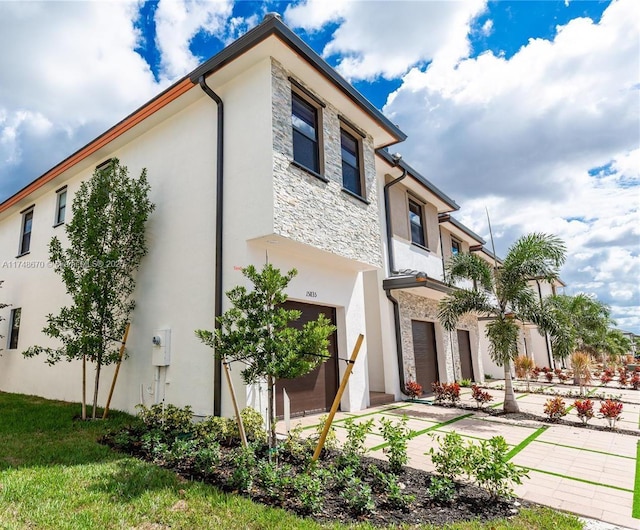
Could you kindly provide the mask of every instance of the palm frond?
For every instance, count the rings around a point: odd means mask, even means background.
[[[454,329],[459,319],[464,315],[470,313],[482,314],[488,316],[496,313],[496,307],[492,304],[487,292],[467,289],[459,289],[440,301],[438,308],[438,319],[445,329],[450,331]]]
[[[474,281],[474,286],[478,285],[488,291],[492,290],[493,284],[493,280],[492,269],[485,261],[474,254],[464,253],[460,253],[453,256],[447,263],[445,268],[448,281],[452,283],[465,279]]]
[[[539,233],[532,233],[519,238],[510,248],[503,264],[503,276],[506,282],[515,282],[523,280],[542,279],[552,282],[559,277],[559,269],[566,259],[566,247],[562,240],[554,235]]]

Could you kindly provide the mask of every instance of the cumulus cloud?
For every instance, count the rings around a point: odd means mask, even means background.
[[[174,80],[192,70],[201,62],[202,58],[194,55],[189,46],[192,39],[200,32],[217,37],[224,41],[224,36],[227,30],[226,23],[232,12],[233,0],[160,0],[155,13],[156,35],[156,44],[161,54],[161,65],[162,77],[168,80]]]
[[[339,56],[337,70],[349,80],[372,80],[379,76],[389,79],[403,75],[411,66],[436,60],[450,63],[468,54],[470,49],[468,38],[470,23],[487,8],[485,0],[473,0],[453,2],[380,1],[375,3],[362,1],[340,2],[321,0],[308,0],[302,3],[289,6],[285,12],[285,21],[291,25],[312,32],[320,29],[331,22],[340,24],[323,50],[324,57]]]
[[[598,24],[587,18],[575,19],[560,27],[552,40],[532,39],[508,60],[488,52],[452,63],[435,60],[426,68],[414,68],[404,76],[402,85],[389,99],[384,111],[410,135],[400,149],[408,161],[463,205],[459,218],[487,238],[485,206],[490,210],[498,252],[504,254],[509,244],[522,234],[533,231],[556,233],[568,242],[569,259],[562,273],[570,292],[592,292],[624,318],[619,322],[640,332],[640,255],[640,136],[640,72],[638,68],[640,4],[631,0],[620,0],[609,5]]]
[[[0,55],[0,168],[0,195],[7,196],[79,147],[91,137],[86,134],[97,134],[121,118],[159,90],[148,65],[135,50],[140,37],[134,23],[138,12],[138,3],[131,2],[0,2],[0,46],[5,52]]]

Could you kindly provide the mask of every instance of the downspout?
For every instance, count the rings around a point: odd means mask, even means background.
[[[215,298],[214,307],[215,327],[219,328],[219,318],[222,314],[223,288],[222,280],[223,234],[223,180],[224,138],[223,134],[224,128],[224,108],[222,99],[206,84],[204,74],[199,79],[200,88],[217,104],[217,134],[216,157],[216,219],[215,242],[215,273],[214,288]],[[222,368],[221,360],[216,357],[214,367],[214,385],[213,412],[214,416],[221,416],[221,402]]]
[[[404,370],[403,351],[402,347],[400,317],[399,304],[397,299],[392,296],[390,290],[385,290],[386,296],[393,306],[395,335],[396,341],[396,352],[397,356],[400,391],[404,394],[406,390],[406,384]],[[391,215],[389,205],[389,188],[398,183],[406,177],[407,173],[406,168],[402,168],[402,172],[401,176],[384,185],[384,198],[387,241],[388,267],[390,275],[396,272],[395,267],[395,257],[393,247],[392,234]],[[396,167],[400,162],[400,157],[397,155],[393,156]]]
[[[545,344],[550,368],[555,368],[555,364],[553,360],[552,353],[550,347],[550,338],[548,332],[545,331]],[[541,288],[540,281],[535,279],[537,285],[540,302],[542,304],[542,293]]]

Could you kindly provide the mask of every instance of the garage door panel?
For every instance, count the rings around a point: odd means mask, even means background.
[[[338,378],[336,336],[334,332],[329,338],[329,345],[328,349],[331,357],[308,374],[297,378],[280,380],[276,382],[276,413],[279,418],[283,415],[283,389],[285,389],[290,400],[290,408],[292,416],[326,411],[330,409],[338,387]],[[301,311],[301,317],[291,325],[297,329],[301,329],[306,323],[317,319],[319,315],[324,314],[335,326],[335,309],[327,306],[322,306],[291,301],[287,301],[284,305],[285,309]]]

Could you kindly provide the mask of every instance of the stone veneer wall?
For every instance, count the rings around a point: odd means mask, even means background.
[[[445,370],[447,383],[461,379],[461,372],[457,333],[449,333],[439,324],[437,316],[438,301],[404,291],[398,291],[395,295],[399,303],[405,380],[415,379],[415,363],[411,320],[431,321],[435,323],[435,327],[439,370],[442,375],[443,361]],[[484,379],[482,362],[479,350],[479,335],[477,317],[470,315],[466,315],[460,319],[457,328],[469,331],[475,377],[478,381]]]
[[[380,232],[378,197],[376,191],[374,150],[371,135],[363,139],[363,159],[367,204],[342,191],[341,152],[339,111],[325,100],[326,107],[321,109],[322,115],[324,161],[324,176],[330,182],[324,182],[311,174],[291,164],[293,157],[293,139],[291,121],[291,85],[288,79],[288,74],[278,62],[272,59],[272,99],[274,168],[274,233],[314,247],[377,267],[382,267],[383,260]]]

